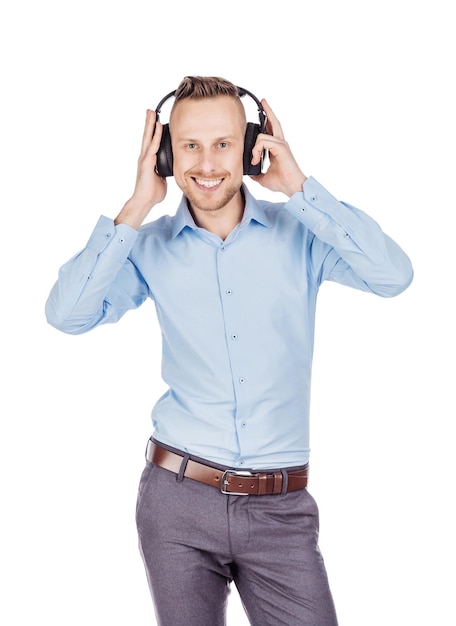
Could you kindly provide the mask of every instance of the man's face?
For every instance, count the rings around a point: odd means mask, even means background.
[[[243,110],[236,101],[226,95],[218,97],[194,100],[186,99],[178,102],[173,109],[170,126],[174,166],[173,174],[176,182],[187,198],[193,210],[208,211],[216,211],[226,207],[239,191],[242,184],[244,139],[246,124]]]

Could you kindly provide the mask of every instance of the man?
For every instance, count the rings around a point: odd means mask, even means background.
[[[211,77],[186,77],[177,89],[169,123],[172,174],[184,195],[176,213],[142,226],[151,209],[166,197],[166,180],[155,171],[164,128],[152,110],[147,113],[134,193],[114,220],[101,217],[86,247],[63,267],[47,303],[48,321],[60,330],[78,335],[104,323],[117,321],[127,310],[140,306],[149,296],[155,303],[163,339],[162,372],[169,389],[156,403],[152,415],[154,428],[138,493],[137,522],[141,549],[160,626],[220,626],[225,623],[225,609],[230,582],[234,580],[251,624],[258,626],[335,626],[337,621],[324,564],[318,548],[318,508],[306,488],[309,451],[309,396],[316,298],[322,281],[331,280],[385,297],[396,296],[411,283],[413,271],[408,257],[365,213],[332,197],[315,179],[304,176],[285,141],[280,124],[265,99],[260,102],[267,119],[266,132],[259,132],[248,158],[254,168],[268,150],[270,167],[252,177],[267,189],[287,194],[289,201],[277,203],[256,200],[243,184],[246,117],[237,86],[223,79]]]

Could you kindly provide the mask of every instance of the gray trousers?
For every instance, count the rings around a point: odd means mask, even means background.
[[[218,489],[180,476],[147,462],[140,481],[136,516],[140,549],[144,562],[159,626],[225,626],[226,609],[231,581],[235,583],[250,623],[254,626],[338,626],[323,559],[318,547],[318,507],[307,489],[282,495],[240,496],[223,494]]]

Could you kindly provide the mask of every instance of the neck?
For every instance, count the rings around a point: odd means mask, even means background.
[[[217,235],[224,241],[233,229],[239,224],[242,219],[244,210],[245,202],[243,194],[241,190],[235,197],[231,199],[229,203],[220,208],[212,210],[202,209],[192,206],[187,199],[188,207],[197,226]]]

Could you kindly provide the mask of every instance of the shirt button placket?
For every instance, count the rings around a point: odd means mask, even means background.
[[[237,329],[229,326],[236,324],[236,305],[235,290],[230,285],[232,277],[224,276],[222,271],[222,275],[218,275],[221,283],[225,282],[221,292],[226,300],[226,306],[224,306],[224,313],[227,335],[229,342],[228,348],[232,365],[232,371],[234,379],[234,383],[237,390],[237,404],[236,429],[243,432],[243,437],[241,437],[241,451],[242,449],[242,438],[246,436],[246,431],[248,424],[242,408],[243,402],[242,398],[246,389],[247,379],[240,367],[239,357],[243,346]],[[220,256],[221,262],[218,268],[223,268],[225,259]],[[239,465],[243,465],[244,461],[240,459],[238,461]],[[219,250],[222,252],[226,251],[222,245]]]

